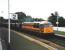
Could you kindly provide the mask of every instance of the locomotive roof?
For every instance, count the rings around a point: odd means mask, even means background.
[[[50,23],[47,21],[42,21],[38,22],[34,21],[35,22],[23,22],[24,25],[24,23],[27,24],[32,24],[37,23],[41,24]]]

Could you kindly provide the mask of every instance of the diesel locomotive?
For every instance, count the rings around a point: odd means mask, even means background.
[[[39,32],[37,33],[44,35],[42,34],[49,35],[54,35],[54,32],[52,23],[47,21],[43,21],[39,22],[23,22],[21,28],[25,30],[36,32]]]

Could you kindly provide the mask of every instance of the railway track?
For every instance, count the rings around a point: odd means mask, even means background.
[[[36,35],[37,33],[34,32],[28,32],[27,34],[31,35],[32,36],[37,39],[45,43],[49,44],[49,45],[59,49],[59,50],[65,50],[65,37],[59,36],[58,35],[48,36],[46,38],[45,36],[39,36],[39,35]],[[34,33],[33,35],[32,33]],[[25,33],[26,34],[26,32]],[[36,36],[35,35],[36,35]]]
[[[47,43],[47,44],[60,50],[65,50],[65,37],[60,36],[56,35],[50,36],[40,36],[35,34],[39,34],[35,32],[24,31],[22,30],[17,30],[15,31],[22,32],[26,35],[33,37],[45,43]],[[14,30],[15,30],[15,29],[14,28]]]
[[[36,34],[39,34],[35,32],[31,32],[22,30],[15,30],[19,32],[23,32],[25,35],[36,38],[38,40],[42,41],[42,42],[47,44],[53,47],[58,49],[59,50],[65,50],[65,37],[55,35],[51,36],[40,36]]]
[[[31,35],[34,35],[42,39],[45,39],[52,42],[61,46],[65,47],[65,37],[56,35],[50,36],[42,36],[44,35],[40,36],[35,34],[39,34],[35,32],[27,32]],[[26,33],[25,30],[24,32]]]
[[[44,37],[42,38],[52,42],[61,46],[65,47],[65,37],[55,35],[51,36],[46,38],[47,37]]]

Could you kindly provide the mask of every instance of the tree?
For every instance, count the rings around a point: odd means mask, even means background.
[[[25,19],[26,22],[33,22],[33,18],[31,16],[27,15]]]
[[[58,18],[58,19],[59,24],[57,25],[62,27],[65,26],[65,22],[64,24],[65,20],[63,17],[58,16],[58,12],[55,12],[55,14],[51,13],[51,15],[48,19],[48,21],[49,21],[55,26],[57,26],[56,21],[57,23],[57,16]]]
[[[4,18],[2,17],[0,17],[0,25],[1,27],[4,21]]]
[[[59,26],[62,27],[60,26],[65,26],[65,22],[64,24],[65,20],[63,17],[60,17],[59,20]]]
[[[44,21],[44,19],[40,18],[33,18],[34,21]]]
[[[55,26],[56,26],[57,18],[57,16],[52,13],[51,12],[51,16],[48,18],[48,22],[49,21]]]
[[[39,21],[44,21],[44,19],[40,18]]]
[[[2,17],[0,17],[0,23],[4,22],[4,18]]]
[[[23,22],[26,17],[26,14],[22,12],[17,12],[14,14],[18,14],[18,20],[19,22]]]

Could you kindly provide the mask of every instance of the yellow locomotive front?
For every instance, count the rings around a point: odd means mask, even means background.
[[[53,27],[51,23],[50,22],[47,22],[40,24],[40,29],[41,33],[48,35],[53,35],[54,33]]]

